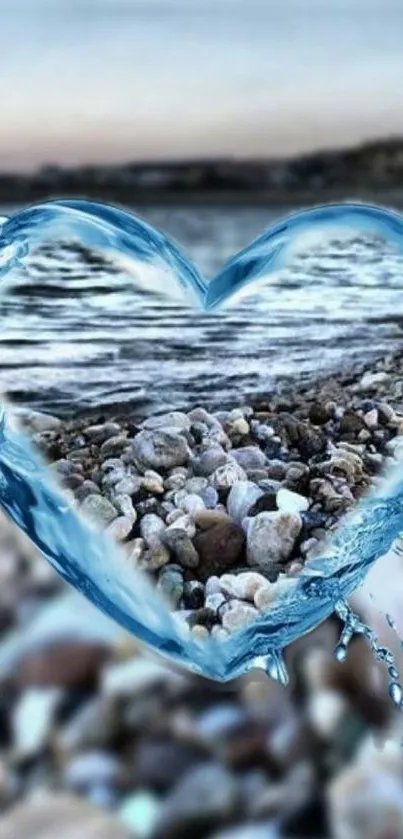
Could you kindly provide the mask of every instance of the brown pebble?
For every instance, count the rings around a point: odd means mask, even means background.
[[[245,543],[245,536],[243,530],[233,522],[228,520],[214,525],[207,530],[197,533],[194,539],[194,545],[199,556],[199,564],[197,571],[198,578],[205,582],[211,576],[223,573],[241,561]]]

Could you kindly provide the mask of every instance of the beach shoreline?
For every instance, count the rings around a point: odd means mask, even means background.
[[[130,563],[151,578],[185,627],[200,636],[212,632],[222,638],[258,617],[294,580],[306,563],[315,558],[324,540],[366,492],[380,481],[383,470],[401,454],[403,435],[403,348],[375,362],[363,362],[332,376],[307,377],[303,382],[287,382],[259,402],[211,413],[202,407],[142,417],[135,413],[92,413],[63,420],[43,414],[26,414],[22,422],[79,510],[120,542]]]

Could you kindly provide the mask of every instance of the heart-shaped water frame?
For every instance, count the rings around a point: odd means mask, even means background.
[[[312,629],[333,612],[335,606],[354,591],[376,560],[388,550],[396,537],[403,529],[403,471],[397,466],[387,478],[381,492],[373,493],[344,519],[322,555],[299,575],[292,590],[252,624],[222,642],[213,638],[200,641],[183,633],[150,584],[124,560],[115,542],[92,531],[68,503],[26,437],[14,428],[3,408],[0,427],[0,505],[28,536],[61,575],[101,609],[150,646],[174,660],[210,678],[225,680],[241,674],[253,667],[263,667],[275,677],[284,677],[281,652],[289,643]],[[165,290],[178,290],[195,305],[211,311],[245,286],[284,267],[302,234],[326,230],[363,233],[383,238],[403,252],[403,216],[388,209],[357,203],[348,203],[318,206],[290,215],[271,227],[225,265],[218,275],[208,282],[186,256],[160,232],[127,212],[104,204],[73,200],[49,202],[26,209],[0,221],[0,274],[3,283],[12,281],[14,269],[23,266],[25,258],[41,244],[70,237],[124,262],[126,268],[138,269],[140,263],[154,269]]]

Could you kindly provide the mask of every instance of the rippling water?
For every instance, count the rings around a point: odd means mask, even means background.
[[[278,378],[323,370],[340,368],[351,360],[364,359],[395,347],[402,333],[403,256],[381,241],[337,237],[319,244],[307,245],[269,287],[261,280],[259,289],[251,287],[217,312],[193,312],[182,303],[154,293],[150,296],[137,289],[122,267],[79,245],[48,246],[30,256],[26,273],[15,272],[15,278],[0,302],[2,324],[0,386],[11,398],[31,407],[61,414],[102,406],[126,403],[136,404],[143,414],[156,408],[185,407],[196,402],[211,406],[235,404],[252,396],[263,396]],[[264,209],[216,208],[153,208],[142,211],[142,217],[174,238],[207,276],[212,276],[228,258],[264,230],[279,214]]]

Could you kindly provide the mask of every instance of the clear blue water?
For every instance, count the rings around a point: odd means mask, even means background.
[[[360,504],[342,523],[338,531],[319,558],[301,573],[293,590],[253,624],[222,643],[213,639],[201,642],[185,636],[144,579],[134,569],[130,570],[115,544],[92,530],[77,515],[55,485],[35,451],[21,433],[12,429],[3,410],[0,428],[0,505],[38,547],[62,576],[105,612],[144,641],[164,654],[207,676],[218,679],[227,679],[259,665],[278,678],[285,678],[281,656],[283,648],[294,639],[310,630],[336,609],[346,622],[346,639],[357,626],[344,606],[344,600],[363,580],[368,570],[390,547],[403,528],[403,478],[400,464],[385,480],[383,487]],[[223,267],[213,279],[205,280],[199,270],[164,235],[130,215],[103,205],[70,201],[49,203],[19,213],[4,220],[0,231],[0,270],[3,283],[11,281],[15,272],[38,244],[66,234],[75,236],[86,245],[125,260],[126,270],[131,269],[133,280],[145,290],[158,293],[171,287],[174,295],[185,294],[188,303],[207,313],[263,276],[267,287],[273,272],[284,266],[297,238],[314,230],[354,230],[360,235],[375,235],[403,250],[403,216],[366,205],[345,205],[317,208],[292,216],[267,231]]]

